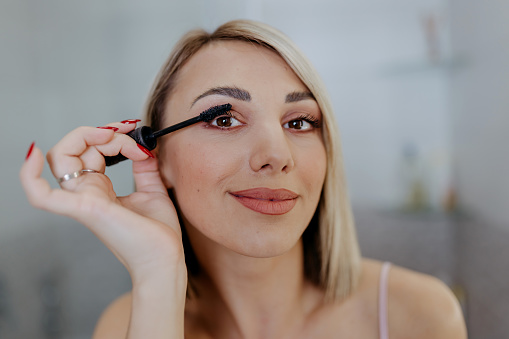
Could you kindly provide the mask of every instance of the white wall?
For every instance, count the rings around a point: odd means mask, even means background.
[[[464,208],[491,224],[509,230],[509,130],[509,20],[509,3],[505,1],[471,1],[451,0],[453,47],[457,54],[464,55],[467,61],[466,67],[460,72],[455,73],[451,83],[451,90],[453,107],[453,129],[458,191]]]
[[[459,220],[457,230],[458,268],[458,279],[467,291],[467,309],[469,321],[469,338],[505,338],[509,332],[507,317],[509,310],[509,293],[507,265],[509,234],[509,159],[508,155],[509,137],[509,22],[509,3],[505,1],[473,1],[451,0],[451,35],[452,47],[456,55],[463,55],[466,66],[451,75],[452,134],[456,183],[462,208],[468,213],[469,218]]]

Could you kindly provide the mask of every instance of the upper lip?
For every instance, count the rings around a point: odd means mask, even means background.
[[[286,189],[274,189],[266,188],[260,187],[262,188],[255,188],[238,191],[232,192],[229,193],[237,197],[243,197],[255,199],[266,200],[287,200],[296,199],[298,196],[298,194],[290,190]]]

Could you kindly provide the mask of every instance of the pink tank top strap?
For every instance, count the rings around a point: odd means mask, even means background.
[[[379,283],[379,300],[378,304],[379,308],[379,327],[380,339],[389,339],[388,322],[388,283],[389,271],[391,264],[390,262],[385,262],[382,266]]]

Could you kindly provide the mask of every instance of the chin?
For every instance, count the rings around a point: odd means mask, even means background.
[[[289,252],[297,246],[301,244],[301,238],[293,239],[275,239],[275,237],[271,237],[271,239],[252,238],[245,241],[240,244],[233,244],[225,246],[234,252],[235,252],[244,256],[255,258],[271,258],[281,256]]]
[[[264,223],[252,221],[243,223],[242,225],[230,223],[223,224],[221,228],[215,226],[221,222],[206,222],[198,223],[202,227],[195,227],[186,220],[186,226],[187,232],[191,239],[193,246],[204,246],[210,251],[221,248],[240,255],[253,258],[271,258],[281,256],[289,252],[293,249],[302,244],[301,237],[307,225],[304,222],[299,225],[292,221]]]

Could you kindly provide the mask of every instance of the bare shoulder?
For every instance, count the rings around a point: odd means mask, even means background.
[[[393,265],[390,270],[388,287],[389,291],[389,331],[392,338],[433,338],[462,339],[467,337],[465,325],[461,309],[457,299],[445,283],[434,277]]]
[[[98,321],[94,332],[93,339],[99,339],[108,338],[112,339],[117,338],[126,338],[130,319],[131,307],[131,293],[130,292],[121,296],[112,302],[104,311]]]

